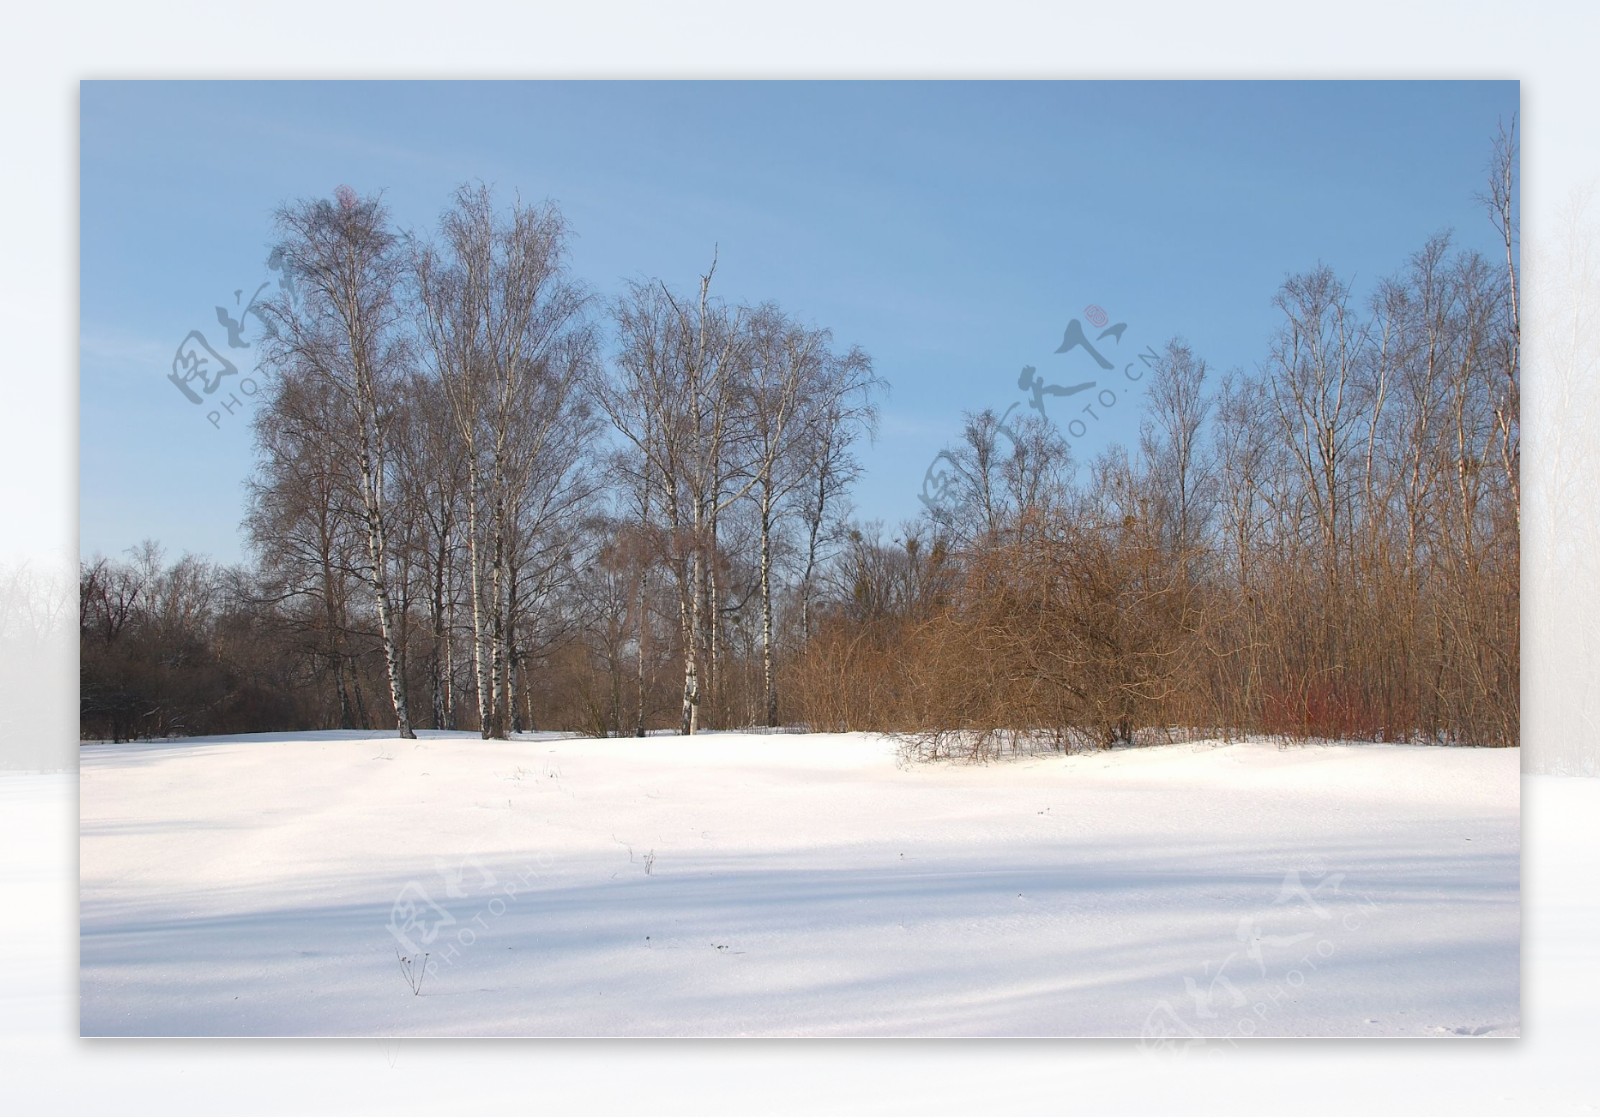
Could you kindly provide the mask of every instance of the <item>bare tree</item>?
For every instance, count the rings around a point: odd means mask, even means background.
[[[1494,412],[1501,462],[1519,522],[1521,502],[1520,459],[1521,314],[1518,258],[1520,247],[1518,192],[1519,180],[1519,144],[1515,114],[1507,125],[1503,123],[1496,137],[1488,170],[1488,192],[1481,197],[1503,242],[1505,263],[1503,343],[1498,358],[1502,380],[1494,399]]]
[[[566,508],[563,494],[588,428],[578,386],[593,355],[593,339],[582,317],[586,296],[565,274],[566,225],[556,209],[515,203],[504,217],[497,213],[489,190],[462,186],[453,208],[440,219],[439,245],[418,244],[413,255],[424,339],[451,412],[467,471],[466,530],[480,724],[485,738],[509,734],[510,684],[514,616],[515,555],[530,553],[520,536],[535,536]],[[532,520],[520,515],[532,509],[542,514]]]
[[[356,474],[367,554],[363,575],[377,606],[392,708],[401,738],[412,738],[404,649],[396,606],[395,555],[390,543],[388,445],[398,390],[410,362],[399,299],[404,264],[385,208],[377,196],[361,197],[348,187],[340,187],[332,200],[309,200],[279,208],[276,221],[285,262],[296,278],[301,298],[296,302],[283,295],[265,305],[262,312],[270,327],[263,364],[280,372],[292,370],[322,378],[332,389],[342,428],[353,433]]]
[[[440,380],[418,373],[407,384],[408,407],[398,433],[396,458],[404,501],[411,514],[411,565],[418,575],[420,597],[425,602],[428,640],[427,663],[433,728],[454,728],[456,719],[455,652],[455,614],[460,595],[468,468],[456,442],[453,418]]]
[[[863,353],[859,357],[845,356],[827,390],[814,396],[805,413],[806,433],[800,444],[801,456],[794,466],[795,473],[804,480],[797,485],[794,499],[804,536],[798,586],[801,642],[810,641],[812,634],[812,609],[819,565],[830,558],[832,548],[847,537],[849,509],[844,498],[862,470],[853,450],[862,436],[873,437],[877,422],[876,394],[887,389],[887,383],[871,372],[870,359]]]
[[[754,484],[753,474],[736,486],[727,481],[738,474],[735,457],[745,358],[742,314],[711,299],[710,289],[716,262],[700,279],[697,300],[682,299],[661,283],[635,283],[613,309],[621,352],[607,376],[596,383],[600,408],[643,460],[645,474],[659,484],[659,509],[664,515],[668,558],[678,590],[684,673],[680,733],[693,734],[699,726],[710,585],[709,567],[715,553],[713,527],[717,516],[746,494]]]
[[[1200,444],[1202,428],[1212,404],[1206,392],[1207,365],[1184,341],[1172,339],[1152,367],[1146,389],[1146,412],[1140,428],[1140,448],[1155,489],[1156,511],[1166,545],[1186,568],[1191,568],[1199,542],[1207,527],[1214,493],[1208,466]]]
[[[780,517],[787,517],[801,488],[808,490],[814,466],[818,473],[838,466],[827,451],[852,437],[840,427],[869,419],[874,382],[869,358],[856,347],[843,354],[833,353],[831,331],[802,327],[769,303],[751,313],[749,325],[751,467],[754,483],[751,494],[757,512],[758,556],[758,593],[760,605],[763,717],[769,728],[779,725],[778,692],[774,663],[773,550]],[[815,563],[817,524],[810,531],[808,565]],[[818,515],[827,490],[821,489]]]
[[[368,726],[352,641],[352,587],[362,580],[364,539],[360,489],[354,465],[360,454],[349,429],[341,424],[343,405],[329,380],[312,369],[281,368],[269,397],[253,418],[258,456],[255,473],[247,484],[249,510],[244,527],[257,556],[262,602],[281,608],[284,619],[307,644],[312,660],[325,666],[319,673],[331,687],[335,703],[334,724],[340,727]],[[293,608],[302,602],[308,609],[302,614]]]
[[[943,453],[953,466],[954,481],[949,502],[928,513],[940,529],[960,548],[979,549],[996,544],[1006,535],[1039,518],[1059,497],[1071,478],[1072,464],[1069,448],[1055,427],[1044,416],[1000,414],[988,409],[965,417],[961,442]]]
[[[1325,266],[1286,280],[1275,300],[1286,320],[1274,342],[1268,391],[1284,445],[1288,446],[1299,469],[1302,491],[1314,515],[1321,555],[1331,578],[1340,565],[1349,518],[1354,450],[1361,433],[1363,364],[1366,354],[1366,326],[1351,309],[1348,288]]]

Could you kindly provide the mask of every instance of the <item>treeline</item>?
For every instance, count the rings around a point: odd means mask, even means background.
[[[247,530],[254,562],[227,570],[145,545],[125,561],[87,561],[81,572],[82,733],[89,738],[335,727],[472,729],[492,738],[540,728],[613,735],[781,724],[900,733],[915,755],[977,757],[1216,733],[1510,746],[1518,741],[1519,354],[1513,144],[1501,138],[1486,201],[1506,249],[1503,260],[1456,249],[1440,235],[1362,299],[1325,266],[1286,279],[1275,298],[1281,323],[1255,370],[1218,376],[1180,339],[1164,345],[1143,375],[1145,414],[1137,444],[1077,463],[1051,421],[972,414],[947,458],[946,498],[895,534],[850,520],[849,493],[880,388],[868,356],[771,304],[730,305],[713,294],[715,265],[688,290],[640,281],[605,303],[578,285],[566,265],[567,226],[551,206],[497,205],[485,189],[463,188],[431,234],[398,232],[378,199],[349,192],[282,208],[276,230],[292,284],[259,310],[269,328]]]
[[[712,293],[713,266],[690,291],[640,281],[604,304],[574,281],[565,258],[569,229],[553,206],[497,205],[486,189],[463,187],[431,236],[396,231],[379,199],[350,192],[284,207],[276,214],[278,245],[291,285],[255,309],[267,328],[247,531],[255,564],[223,572],[189,556],[165,567],[152,544],[127,562],[93,561],[82,569],[83,734],[107,737],[299,727],[467,728],[495,737],[539,727],[615,735],[780,721],[780,661],[803,639],[857,471],[853,447],[872,427],[878,382],[867,355],[770,303],[731,306]]]
[[[857,535],[845,556],[852,597],[825,620],[795,666],[803,720],[817,727],[899,731],[915,755],[987,757],[1015,749],[1070,748],[1194,734],[1264,733],[1297,740],[1320,738],[1514,746],[1519,726],[1519,343],[1512,145],[1499,145],[1487,203],[1506,250],[1498,262],[1435,237],[1363,302],[1326,266],[1286,279],[1274,300],[1282,321],[1257,371],[1214,378],[1204,360],[1176,339],[1151,364],[1139,446],[1074,464],[1055,427],[1038,416],[1008,426],[990,411],[969,417],[961,444],[949,452],[951,498],[893,542]]]
[[[320,724],[305,698],[306,678],[283,617],[260,602],[244,569],[224,568],[190,555],[169,563],[156,543],[146,540],[121,561],[98,556],[79,565],[80,735],[85,738],[120,740],[190,734],[306,727]]]

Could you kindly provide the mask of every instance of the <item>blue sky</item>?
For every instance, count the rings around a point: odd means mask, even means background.
[[[1517,82],[575,83],[86,83],[81,87],[80,548],[112,555],[146,537],[228,562],[241,558],[242,481],[252,468],[247,404],[213,423],[166,379],[179,344],[194,330],[228,353],[215,310],[269,281],[270,212],[285,200],[329,193],[340,184],[384,192],[398,226],[429,230],[459,183],[480,178],[504,195],[556,201],[574,228],[572,271],[603,299],[637,276],[689,285],[719,249],[718,289],[729,300],[769,300],[867,350],[892,387],[855,501],[861,515],[893,523],[916,514],[924,474],[937,451],[957,436],[964,411],[1022,403],[1017,372],[1031,363],[1051,382],[1101,377],[1082,354],[1054,355],[1067,322],[1095,303],[1129,328],[1107,355],[1119,360],[1180,335],[1217,370],[1257,364],[1277,323],[1270,299],[1286,274],[1326,262],[1363,292],[1439,230],[1455,229],[1458,244],[1492,252],[1496,236],[1476,200],[1496,125],[1519,110]],[[1082,459],[1137,430],[1137,392],[1100,415],[1073,444]],[[1083,404],[1046,400],[1050,417],[1065,426]]]

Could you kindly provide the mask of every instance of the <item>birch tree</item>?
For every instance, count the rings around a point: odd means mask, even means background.
[[[710,298],[715,262],[700,279],[696,298],[677,296],[663,282],[633,283],[612,310],[620,351],[606,376],[598,380],[596,396],[605,415],[642,460],[645,474],[658,485],[658,507],[664,521],[666,557],[678,590],[684,680],[679,730],[692,735],[700,726],[709,600],[709,566],[714,554],[713,526],[718,515],[750,491],[754,477],[731,487],[727,480],[738,472],[733,466],[744,358],[743,313]]]
[[[423,339],[446,398],[467,472],[466,527],[476,686],[483,737],[505,737],[509,733],[510,675],[515,608],[516,556],[527,551],[516,538],[519,532],[535,534],[565,507],[559,491],[572,472],[587,426],[579,386],[595,345],[583,317],[585,295],[568,277],[565,264],[566,224],[554,207],[514,203],[504,216],[498,213],[487,187],[460,187],[454,207],[441,218],[437,243],[416,245],[413,257]],[[529,500],[544,515],[524,518]]]
[[[870,361],[856,348],[841,356],[833,354],[830,331],[804,328],[769,303],[750,316],[750,415],[753,485],[751,495],[757,514],[758,552],[758,592],[760,607],[763,713],[767,726],[778,725],[778,695],[774,664],[773,548],[781,514],[790,510],[795,493],[806,485],[811,466],[826,468],[828,463],[811,452],[808,445],[819,439],[825,444],[844,437],[838,431],[821,429],[824,424],[841,424],[870,379]],[[813,530],[808,568],[814,562],[815,534]]]
[[[334,724],[342,729],[369,725],[350,637],[352,585],[359,583],[363,542],[359,489],[353,464],[359,457],[349,431],[341,425],[338,398],[329,381],[314,371],[283,370],[253,421],[258,459],[254,474],[247,484],[249,510],[243,527],[257,556],[263,603],[280,608],[285,624],[293,626],[295,639],[305,647],[325,685],[331,687],[335,703]]]
[[[279,208],[275,219],[286,266],[295,275],[300,297],[295,302],[282,295],[261,308],[269,329],[262,362],[269,371],[299,370],[322,380],[332,391],[339,428],[350,434],[367,560],[361,572],[377,608],[391,703],[400,737],[414,738],[409,709],[405,655],[396,603],[396,556],[390,542],[388,445],[398,389],[410,360],[399,297],[404,275],[403,259],[386,210],[377,196],[363,197],[342,185],[333,199],[309,200]]]

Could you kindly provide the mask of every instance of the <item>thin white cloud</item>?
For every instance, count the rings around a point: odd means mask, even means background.
[[[133,367],[155,371],[169,367],[180,339],[160,340],[119,332],[86,327],[80,332],[79,343],[80,366],[85,366],[91,363],[103,368],[119,369]]]

